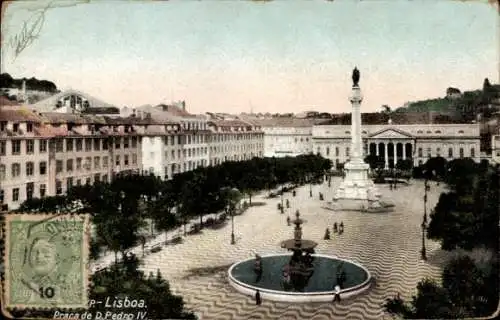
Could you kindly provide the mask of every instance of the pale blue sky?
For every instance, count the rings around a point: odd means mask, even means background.
[[[256,3],[245,1],[110,1],[94,1],[76,6],[53,8],[47,11],[39,38],[13,61],[8,39],[20,31],[22,23],[31,13],[25,8],[39,8],[41,2],[19,1],[7,7],[2,25],[2,72],[8,72],[15,77],[34,77],[52,80],[62,89],[72,88],[81,90],[118,106],[134,106],[183,99],[191,112],[219,111],[232,112],[250,111],[291,112],[313,109],[331,112],[349,112],[347,97],[351,86],[350,73],[356,64],[361,71],[361,84],[365,97],[362,107],[365,111],[379,110],[382,103],[397,107],[408,101],[442,96],[449,85],[465,90],[479,88],[484,78],[489,77],[492,82],[498,82],[499,54],[498,11],[484,2],[432,1],[299,1],[274,1],[266,3]],[[66,0],[58,4],[66,4],[76,2]]]

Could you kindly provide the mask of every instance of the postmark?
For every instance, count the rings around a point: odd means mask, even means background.
[[[66,308],[86,308],[88,304],[88,288],[89,276],[88,272],[89,250],[89,215],[25,214],[10,214],[5,216],[5,241],[4,260],[5,268],[4,293],[3,301],[6,308],[28,309]]]

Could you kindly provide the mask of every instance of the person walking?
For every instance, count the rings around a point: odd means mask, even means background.
[[[261,295],[259,290],[257,290],[255,295],[255,299],[256,305],[261,305],[262,303]]]

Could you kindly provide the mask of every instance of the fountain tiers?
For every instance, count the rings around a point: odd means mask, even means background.
[[[237,291],[253,297],[258,289],[262,298],[268,300],[286,302],[330,302],[337,293],[343,299],[352,297],[370,288],[371,276],[368,270],[357,263],[325,255],[312,254],[317,243],[311,240],[303,240],[301,224],[305,222],[300,218],[300,214],[297,210],[295,221],[294,238],[281,242],[281,247],[293,251],[293,254],[269,255],[262,257],[256,254],[256,258],[238,262],[231,266],[228,272],[229,282]],[[345,267],[348,272],[348,286],[336,292],[335,288],[339,283],[333,279],[334,265]],[[288,272],[291,278],[291,283],[282,282],[284,272]],[[283,269],[283,257],[289,261]],[[275,285],[278,280],[282,285]],[[292,288],[298,291],[288,291]],[[278,288],[283,290],[276,290]]]

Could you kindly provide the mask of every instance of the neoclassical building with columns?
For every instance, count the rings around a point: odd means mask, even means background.
[[[385,161],[386,169],[390,167],[402,159],[411,159],[415,166],[423,164],[428,158],[440,156],[448,160],[467,157],[479,162],[480,158],[480,125],[475,123],[465,124],[450,123],[446,124],[441,123],[397,124],[389,120],[386,124],[368,125],[362,125],[362,137],[364,148],[364,157],[370,154],[381,156]],[[351,125],[316,125],[312,130],[313,151],[333,161],[334,167],[349,160],[351,140]]]

